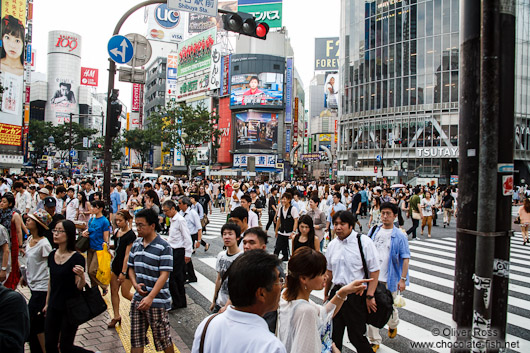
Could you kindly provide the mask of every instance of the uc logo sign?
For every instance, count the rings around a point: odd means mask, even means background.
[[[176,27],[180,21],[180,13],[174,10],[168,9],[167,4],[163,3],[158,6],[155,10],[155,14],[154,14],[156,22],[162,27],[168,29]]]

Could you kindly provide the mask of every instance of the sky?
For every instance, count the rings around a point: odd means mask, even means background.
[[[32,45],[36,53],[36,71],[46,73],[47,67],[47,52],[48,32],[55,30],[64,30],[76,33],[82,37],[82,53],[81,66],[99,69],[99,81],[98,92],[107,92],[108,66],[107,42],[112,35],[115,25],[124,13],[135,5],[141,2],[140,0],[92,0],[88,1],[74,0],[67,2],[63,0],[34,0],[33,29],[33,40]],[[295,55],[295,65],[306,88],[313,76],[314,39],[318,37],[339,37],[340,15],[340,0],[283,0],[283,25],[287,29]],[[138,10],[135,14],[131,15],[122,28],[119,34],[138,33],[145,36],[147,27],[143,20],[143,10]],[[120,89],[120,99],[129,107],[131,99],[131,84],[118,82],[118,75],[116,75],[116,88]]]

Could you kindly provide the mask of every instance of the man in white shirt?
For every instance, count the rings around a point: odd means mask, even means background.
[[[398,290],[404,292],[408,282],[408,272],[410,253],[407,236],[402,230],[394,225],[395,220],[398,212],[398,206],[392,203],[388,202],[380,205],[381,218],[383,225],[370,232],[368,236],[372,238],[380,259],[380,271],[378,279],[381,283],[384,283],[395,299]],[[378,350],[382,340],[379,329],[368,324],[368,337],[371,343],[374,353]],[[397,327],[399,323],[398,309],[394,306],[392,315],[388,322],[388,337],[395,338],[397,334]]]
[[[327,220],[327,227],[325,227],[330,229],[333,236],[334,238],[334,226],[332,220],[333,215],[338,212],[347,210],[345,205],[341,203],[341,195],[338,191],[333,196],[333,203],[329,209],[328,211]]]
[[[248,214],[248,228],[259,227],[259,219],[256,213],[249,209],[252,203],[251,197],[248,195],[242,195],[241,198],[241,206],[247,210]]]
[[[178,206],[180,210],[180,215],[183,216],[186,221],[186,224],[191,235],[192,243],[193,243],[192,248],[194,249],[199,248],[201,243],[202,237],[202,228],[199,216],[196,211],[191,209],[191,200],[187,197],[182,197],[178,202]],[[194,271],[193,263],[190,259],[186,266],[186,280],[191,283],[197,282],[197,278]]]
[[[365,294],[359,296],[354,294],[348,295],[342,307],[333,319],[333,328],[332,339],[338,349],[342,350],[344,331],[348,326],[348,337],[359,353],[373,353],[372,348],[366,336],[366,322],[368,313],[377,310],[374,294],[377,286],[380,267],[378,253],[371,239],[365,235],[360,234],[360,238],[369,276],[374,279],[369,284]],[[358,234],[353,229],[356,220],[350,211],[339,211],[334,214],[332,220],[334,224],[337,237],[329,243],[326,254],[327,264],[327,279],[325,287],[325,300],[332,298],[341,287],[353,281],[365,278],[365,274],[358,243]]]
[[[162,210],[166,216],[170,218],[169,236],[167,240],[168,244],[173,248],[173,270],[170,274],[169,281],[169,288],[172,298],[172,303],[171,310],[187,307],[185,292],[185,284],[186,264],[190,262],[193,249],[191,236],[186,221],[183,216],[178,213],[176,204],[171,199],[162,204]]]
[[[262,318],[265,313],[277,310],[283,282],[279,277],[278,267],[281,263],[276,256],[268,254],[263,250],[253,250],[246,252],[233,262],[230,268],[230,279],[228,284],[229,295],[233,305],[228,307],[226,311],[216,316],[211,316],[203,320],[196,330],[192,349],[192,353],[198,353],[204,330],[204,353],[230,352],[235,353],[242,352],[265,353],[287,353],[284,345],[269,330],[266,322]]]
[[[77,211],[79,207],[79,201],[75,195],[75,189],[72,187],[70,187],[67,192],[68,197],[66,203],[65,202],[66,208],[65,215],[67,220],[74,221],[76,220]]]
[[[26,191],[26,187],[22,181],[17,181],[16,183],[15,181],[13,188],[16,192],[15,201],[15,208],[17,208],[23,214],[28,214],[30,210],[31,206],[31,195]]]
[[[120,199],[121,203],[119,207],[119,209],[126,209],[127,207],[127,193],[123,188],[123,183],[119,182],[116,187],[117,190],[120,195]]]

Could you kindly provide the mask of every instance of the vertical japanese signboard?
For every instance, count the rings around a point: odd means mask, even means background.
[[[293,73],[293,58],[287,58],[286,71],[286,82],[285,115],[285,123],[292,123],[292,95]]]
[[[139,112],[140,106],[140,100],[141,88],[141,84],[133,84],[132,106],[131,109],[132,112]]]
[[[221,83],[220,96],[230,95],[230,61],[231,55],[227,55],[222,58],[221,65],[222,72],[221,77]]]
[[[1,73],[0,80],[4,90],[2,98],[2,103],[0,115],[0,145],[20,146],[21,142],[22,126],[22,117],[24,98],[24,69],[26,9],[27,0],[1,0],[1,31],[10,35],[2,38],[1,59]]]
[[[219,89],[221,85],[221,70],[222,70],[221,66],[222,62],[221,50],[222,46],[221,44],[216,44],[212,47],[211,62],[211,68],[209,78],[208,90],[212,90]]]
[[[291,131],[290,129],[286,129],[286,142],[285,151],[286,153],[290,153],[291,141]]]
[[[295,141],[298,137],[298,126],[299,102],[299,98],[297,97],[295,97],[294,104],[294,109],[293,113],[294,119],[293,131],[294,139]]]

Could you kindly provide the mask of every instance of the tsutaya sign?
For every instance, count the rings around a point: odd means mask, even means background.
[[[521,126],[517,125],[515,127],[515,135],[524,135],[522,134],[530,135],[530,127],[525,126]]]
[[[426,158],[430,157],[435,158],[454,158],[459,156],[459,147],[426,147],[422,148],[416,148],[416,157],[421,157]]]

